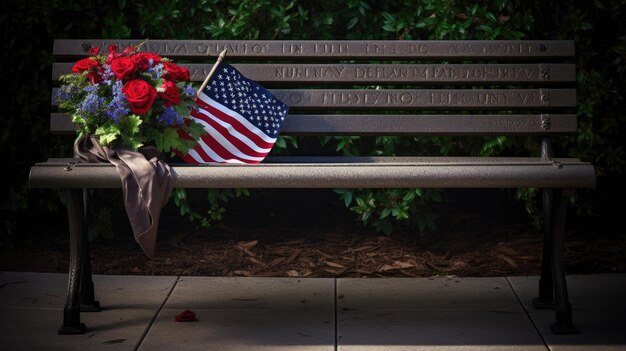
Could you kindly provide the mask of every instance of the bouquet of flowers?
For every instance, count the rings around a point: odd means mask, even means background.
[[[57,97],[59,109],[70,114],[78,129],[78,139],[89,136],[97,137],[101,145],[110,147],[125,146],[135,151],[144,144],[153,144],[159,151],[167,153],[177,150],[184,154],[196,145],[196,139],[203,134],[203,127],[188,116],[195,105],[196,90],[190,83],[190,75],[189,70],[176,64],[171,60],[153,53],[138,51],[142,44],[131,46],[121,50],[115,45],[108,46],[108,54],[102,54],[99,47],[84,47],[89,57],[77,61],[72,69],[72,73],[61,77],[62,86]]]

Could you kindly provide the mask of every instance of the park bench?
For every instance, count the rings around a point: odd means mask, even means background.
[[[268,158],[260,165],[202,165],[172,164],[174,188],[541,188],[543,195],[544,227],[544,248],[538,297],[533,301],[536,308],[554,309],[556,316],[553,333],[575,333],[568,297],[564,268],[564,234],[567,204],[564,195],[576,188],[595,188],[595,168],[589,163],[571,158],[558,158],[554,155],[552,138],[577,132],[576,76],[573,41],[239,41],[149,40],[144,48],[184,63],[190,70],[193,81],[202,82],[221,50],[228,49],[226,61],[238,68],[244,75],[265,85],[291,108],[280,134],[313,136],[358,135],[366,136],[389,135],[412,137],[437,136],[511,136],[530,139],[537,144],[537,155],[494,157],[424,155],[367,157],[291,156]],[[60,189],[66,203],[69,217],[70,247],[69,279],[63,322],[59,334],[77,334],[86,331],[80,320],[80,311],[98,311],[100,307],[94,296],[85,223],[86,200],[84,188],[121,188],[120,178],[112,165],[79,163],[71,158],[54,158],[31,167],[30,184],[32,188]],[[64,40],[54,41],[53,81],[69,71],[73,62],[84,57],[83,43],[104,47],[116,42],[121,48],[142,40]],[[67,115],[53,111],[50,122],[51,133],[72,135],[76,130]]]

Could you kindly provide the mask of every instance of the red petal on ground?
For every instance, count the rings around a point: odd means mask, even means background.
[[[194,322],[198,321],[194,312],[190,310],[186,310],[180,313],[181,314],[176,315],[175,320],[178,322]]]

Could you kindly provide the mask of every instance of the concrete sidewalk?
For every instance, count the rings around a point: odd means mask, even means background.
[[[574,312],[574,322],[581,331],[581,335],[555,336],[548,331],[554,316],[553,312],[533,310],[530,303],[537,290],[538,277],[458,278],[398,278],[350,279],[244,278],[129,276],[94,276],[97,297],[104,309],[98,313],[81,313],[89,330],[82,336],[58,336],[56,332],[61,323],[67,278],[65,274],[0,272],[0,349],[6,350],[343,350],[626,350],[626,274],[569,276],[568,280]],[[199,321],[191,323],[175,323],[174,316],[186,309],[194,310]]]

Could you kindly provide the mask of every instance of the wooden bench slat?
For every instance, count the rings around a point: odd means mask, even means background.
[[[560,107],[576,107],[576,89],[383,89],[379,90],[349,89],[273,89],[273,94],[292,108],[327,109],[368,109],[372,110],[411,109],[441,110],[458,109],[478,110],[499,109],[540,109]]]
[[[303,59],[313,58],[326,60],[331,59],[347,60],[352,59],[410,59],[414,60],[425,59],[465,60],[472,59],[516,59],[573,57],[575,52],[574,42],[567,40],[521,40],[509,41],[505,40],[447,41],[408,41],[392,40],[370,41],[357,40],[347,41],[329,41],[321,40],[298,41],[292,40],[280,41],[212,40],[150,40],[143,46],[146,50],[172,58],[199,59],[214,59],[224,48],[228,49],[227,58],[242,58]],[[83,43],[89,43],[93,46],[100,46],[105,50],[110,44],[117,44],[121,47],[138,44],[144,40],[69,39],[55,40],[53,52],[54,56],[69,56],[74,57],[85,56],[82,47]]]
[[[504,83],[518,84],[539,83],[546,84],[575,82],[575,64],[542,63],[530,64],[304,64],[274,63],[272,64],[233,64],[243,75],[253,80],[263,83],[270,83],[309,84],[318,83],[365,84],[400,83],[404,85],[419,83],[457,85],[465,84]],[[184,63],[180,65],[189,68],[191,75],[191,80],[195,82],[202,82],[213,66],[212,64],[188,64]],[[53,63],[52,77],[54,81],[58,81],[60,76],[71,71],[73,63]]]
[[[453,135],[513,135],[564,134],[577,132],[577,116],[573,114],[502,115],[434,115],[290,115],[285,120],[281,133],[287,135],[397,135],[402,136],[415,135],[430,136]]]
[[[192,188],[361,188],[510,188],[527,187],[550,188],[595,188],[595,168],[588,163],[570,159],[556,159],[549,161],[521,157],[515,160],[503,160],[483,158],[476,162],[474,157],[465,162],[460,158],[425,158],[421,161],[377,163],[283,163],[252,165],[208,165],[202,166],[172,165],[173,187]],[[39,164],[31,168],[30,188],[120,188],[121,182],[118,174],[113,165],[77,165],[68,170],[66,164]]]
[[[318,110],[322,109],[345,110],[359,109],[378,110],[409,110],[414,109],[437,110],[453,110],[464,109],[471,110],[514,109],[522,110],[537,109],[550,109],[562,107],[576,107],[576,89],[545,89],[383,89],[379,90],[371,89],[269,89],[273,94],[293,109],[311,109]],[[58,92],[59,88],[53,88],[53,98]],[[52,105],[56,106],[56,99],[52,98]]]
[[[577,132],[577,116],[573,114],[485,115],[359,115],[296,115],[292,114],[286,118],[281,131],[281,135],[422,135],[515,135],[564,134]],[[54,134],[68,134],[75,133],[76,129],[72,123],[69,115],[62,113],[52,113],[50,129]]]

